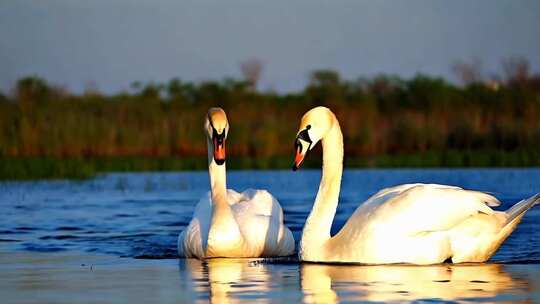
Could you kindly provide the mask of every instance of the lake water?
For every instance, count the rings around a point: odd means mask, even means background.
[[[0,182],[0,203],[2,214],[0,225],[0,295],[4,303],[85,303],[108,302],[120,303],[239,302],[260,302],[281,303],[293,302],[324,303],[362,301],[382,302],[425,301],[540,302],[540,207],[530,210],[518,228],[503,245],[495,256],[487,264],[420,266],[399,265],[385,266],[353,266],[300,263],[291,258],[274,260],[242,259],[215,259],[205,262],[189,259],[178,259],[176,252],[176,238],[191,218],[195,204],[208,189],[207,172],[183,172],[176,173],[109,174],[85,181]],[[418,182],[442,183],[491,192],[503,202],[501,209],[505,209],[521,199],[540,191],[540,169],[488,169],[438,170],[347,170],[344,175],[340,202],[332,231],[336,232],[361,202],[381,188],[403,183]],[[248,188],[264,188],[275,195],[284,209],[286,222],[298,240],[318,187],[320,172],[315,170],[296,171],[244,171],[228,172],[229,189],[244,190]]]

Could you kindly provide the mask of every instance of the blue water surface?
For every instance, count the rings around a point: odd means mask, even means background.
[[[176,238],[192,217],[193,210],[200,197],[209,190],[207,172],[184,172],[180,173],[166,173],[106,174],[90,180],[78,181],[66,181],[0,182],[0,204],[3,215],[0,224],[0,243],[14,250],[33,252],[79,251],[113,255],[120,257],[155,259],[177,258]],[[540,169],[423,169],[419,170],[346,170],[343,179],[339,205],[331,233],[336,233],[360,203],[382,188],[404,183],[441,183],[490,192],[503,202],[499,209],[506,209],[513,204],[540,191]],[[302,170],[298,172],[282,171],[228,171],[228,187],[240,191],[250,188],[267,189],[278,199],[284,210],[286,225],[290,227],[297,241],[315,197],[320,177],[320,170]],[[540,262],[540,207],[529,211],[519,226],[491,260],[495,262],[536,264]]]

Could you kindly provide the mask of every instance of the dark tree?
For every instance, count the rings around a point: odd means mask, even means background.
[[[527,59],[523,57],[517,56],[512,56],[502,60],[502,65],[505,76],[508,83],[521,83],[527,81],[529,77],[529,63]]]

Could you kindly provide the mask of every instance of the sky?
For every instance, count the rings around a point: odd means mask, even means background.
[[[133,81],[164,82],[174,77],[191,81],[218,80],[227,76],[240,77],[240,63],[252,58],[260,59],[264,65],[259,89],[286,92],[300,90],[307,83],[310,72],[316,69],[329,68],[339,71],[344,78],[370,77],[382,73],[411,77],[418,73],[440,76],[454,80],[451,65],[459,60],[479,59],[486,74],[501,73],[500,59],[510,56],[525,56],[529,61],[534,72],[540,71],[540,0],[452,0],[381,0],[373,1],[351,0],[312,0],[308,1],[288,0],[64,0],[0,0],[0,88],[7,91],[18,78],[29,75],[38,75],[55,84],[65,86],[71,91],[80,92],[87,86],[96,86],[108,94],[128,89]]]

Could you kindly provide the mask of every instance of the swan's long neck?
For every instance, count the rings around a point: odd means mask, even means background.
[[[319,188],[312,211],[308,217],[303,231],[301,243],[302,248],[321,245],[326,241],[330,239],[330,233],[331,227],[335,214],[338,202],[343,166],[343,138],[339,124],[335,118],[331,127],[322,139],[323,159],[322,177]]]
[[[213,155],[213,149],[212,142],[208,139],[208,154],[209,174],[211,190],[211,196],[213,207],[212,218],[212,222],[222,219],[227,218],[227,215],[231,212],[227,201],[226,178],[226,164],[218,165],[215,161]]]
[[[206,256],[226,256],[232,253],[236,250],[242,252],[244,245],[239,228],[234,216],[233,211],[228,202],[226,183],[226,167],[225,163],[221,165],[216,164],[213,155],[213,146],[209,140],[208,147],[209,173],[211,188],[212,212],[206,247],[204,248]]]
[[[207,139],[208,153],[209,174],[210,182],[212,197],[212,201],[214,204],[227,203],[226,197],[227,199],[226,180],[226,164],[218,165],[215,161],[213,155],[213,149],[212,142]]]

